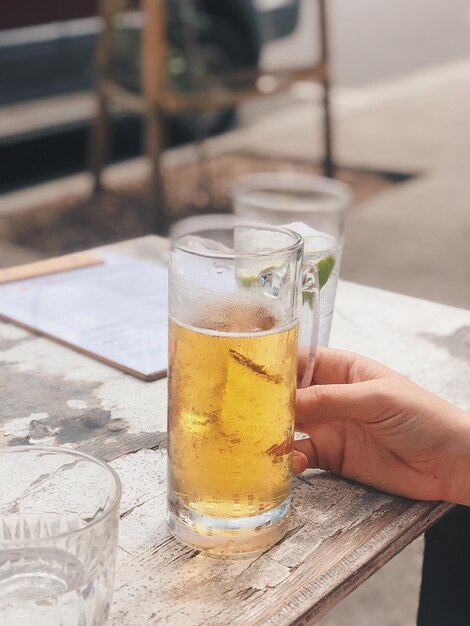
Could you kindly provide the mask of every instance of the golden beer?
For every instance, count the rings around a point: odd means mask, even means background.
[[[298,321],[286,327],[277,327],[275,318],[261,307],[244,303],[223,307],[210,313],[210,321],[200,319],[194,328],[170,319],[169,406],[168,426],[169,442],[169,500],[201,516],[236,519],[256,516],[282,505],[290,494],[294,423]]]

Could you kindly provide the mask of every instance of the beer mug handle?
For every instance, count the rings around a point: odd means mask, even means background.
[[[303,388],[311,385],[314,370],[315,360],[318,342],[320,315],[320,292],[318,268],[313,260],[304,260],[302,274],[302,300],[299,339],[300,348],[306,356],[304,371],[299,373],[299,387]]]

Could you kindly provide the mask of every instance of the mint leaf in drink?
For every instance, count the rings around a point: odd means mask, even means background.
[[[319,286],[321,290],[329,279],[333,271],[336,261],[335,257],[332,255],[328,255],[328,256],[320,260],[316,263],[318,271],[319,277]]]

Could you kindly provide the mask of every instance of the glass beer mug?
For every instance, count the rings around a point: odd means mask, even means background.
[[[310,318],[309,346],[304,348],[304,381],[311,381],[318,331],[318,279],[315,266],[303,266],[303,238],[290,230],[267,226],[233,225],[182,236],[173,243],[170,259],[169,286],[168,522],[173,534],[188,545],[209,553],[230,555],[259,552],[278,542],[287,529],[291,490],[295,395],[298,379],[297,371],[300,317]],[[302,306],[302,290],[312,291],[308,305]]]

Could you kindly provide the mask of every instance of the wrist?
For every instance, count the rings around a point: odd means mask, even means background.
[[[456,415],[455,428],[452,445],[450,449],[449,457],[446,463],[447,467],[446,476],[443,487],[443,500],[457,504],[461,504],[466,506],[470,506],[470,413],[457,408],[458,415]]]

